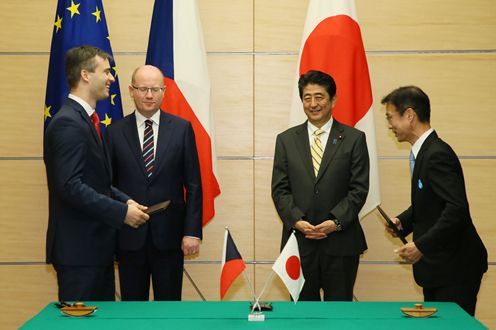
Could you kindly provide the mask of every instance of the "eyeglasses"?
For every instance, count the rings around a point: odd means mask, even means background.
[[[131,85],[133,89],[137,90],[139,94],[143,96],[147,94],[149,90],[155,97],[157,94],[162,93],[165,91],[165,87],[139,87],[132,85]]]

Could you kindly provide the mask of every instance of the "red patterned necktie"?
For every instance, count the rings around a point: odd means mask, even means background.
[[[143,156],[147,177],[150,178],[153,172],[154,166],[154,145],[153,122],[150,120],[146,120],[145,125],[143,143],[143,149],[142,147]]]
[[[95,110],[91,116],[90,116],[94,127],[96,131],[98,136],[100,139],[101,140],[100,124],[100,120],[96,111]]]

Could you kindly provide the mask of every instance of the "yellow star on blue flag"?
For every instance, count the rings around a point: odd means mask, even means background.
[[[64,103],[69,93],[69,89],[66,81],[64,65],[65,54],[70,48],[82,45],[92,45],[100,48],[112,55],[112,51],[102,0],[58,0],[57,8],[53,25],[53,30],[45,101],[44,108],[45,129]],[[109,124],[123,117],[118,78],[116,75],[116,81],[110,86],[110,95],[114,96],[98,102],[96,108],[101,121],[100,129],[102,133]],[[111,66],[116,67],[115,63],[112,59]]]

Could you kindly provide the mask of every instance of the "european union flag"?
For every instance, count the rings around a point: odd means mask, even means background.
[[[69,89],[66,81],[64,63],[65,53],[72,47],[83,45],[92,45],[100,48],[112,55],[112,51],[102,1],[98,0],[59,0],[57,7],[52,38],[44,113],[45,130],[53,117],[63,104],[69,93]],[[112,60],[111,65],[116,82],[110,86],[110,97],[97,103],[96,109],[101,121],[101,132],[103,133],[105,129],[111,122],[123,118],[123,113],[117,71],[115,64]]]

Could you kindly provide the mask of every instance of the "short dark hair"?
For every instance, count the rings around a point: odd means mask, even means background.
[[[106,60],[112,61],[112,56],[101,49],[93,46],[87,45],[83,45],[81,46],[75,47],[68,50],[65,56],[65,69],[67,81],[68,85],[70,89],[77,87],[80,77],[81,70],[86,70],[90,72],[94,72],[96,65],[95,57],[97,56],[102,58]]]
[[[307,85],[312,84],[319,85],[325,88],[331,99],[336,95],[336,84],[334,80],[331,76],[326,73],[319,71],[315,70],[311,70],[301,75],[298,82],[298,86],[300,99],[302,99],[303,95],[303,90]]]
[[[406,109],[411,108],[415,111],[420,122],[426,123],[430,123],[430,103],[429,98],[423,90],[416,86],[410,85],[412,86],[406,86],[400,87],[394,90],[384,97],[382,98],[381,103],[384,104],[390,104],[394,105],[402,117]]]

